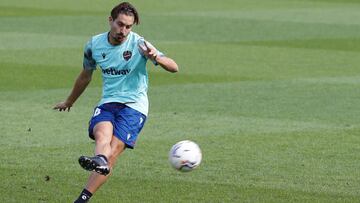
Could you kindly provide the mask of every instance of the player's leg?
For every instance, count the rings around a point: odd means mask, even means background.
[[[94,171],[106,175],[109,173],[110,169],[108,166],[107,159],[111,152],[111,148],[110,144],[113,133],[113,123],[115,116],[114,117],[112,106],[109,104],[104,104],[99,106],[94,109],[94,113],[89,123],[89,137],[95,141],[95,155],[97,155],[93,157],[85,156],[81,156],[79,159],[79,163],[84,169],[90,171]]]
[[[110,145],[113,134],[113,126],[111,122],[109,121],[102,121],[97,123],[94,127],[92,131],[92,133],[95,139],[95,156],[94,157],[82,156],[79,158],[79,164],[85,169],[91,171],[95,171],[104,175],[106,175],[110,172],[110,168],[108,165],[108,157],[110,156],[111,152],[111,145]]]
[[[95,139],[95,155],[103,155],[107,157],[107,158],[110,156],[111,152],[111,145],[110,145],[112,137],[113,137],[113,126],[111,122],[109,121],[104,121],[97,123],[94,128],[93,132]]]

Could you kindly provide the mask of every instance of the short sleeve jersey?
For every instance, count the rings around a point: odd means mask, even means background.
[[[110,44],[108,40],[108,32],[106,32],[92,37],[85,46],[84,54],[83,67],[86,69],[95,70],[97,66],[101,69],[103,86],[102,97],[98,105],[106,103],[115,102],[123,103],[128,106],[146,115],[148,114],[148,99],[147,95],[148,83],[148,76],[146,66],[147,58],[142,53],[138,45],[144,41],[142,37],[133,32],[130,32],[125,42],[115,46]],[[157,55],[164,55],[159,50]]]

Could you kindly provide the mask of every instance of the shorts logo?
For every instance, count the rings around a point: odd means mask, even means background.
[[[131,136],[130,132],[128,135],[127,133],[127,140],[129,140]]]
[[[123,57],[127,62],[132,56],[132,52],[130,51],[124,51],[123,53]]]
[[[96,108],[94,112],[93,117],[94,117],[98,116],[101,112],[101,109],[97,108]]]

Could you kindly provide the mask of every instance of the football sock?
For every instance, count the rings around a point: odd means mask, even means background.
[[[92,195],[93,194],[86,189],[83,189],[83,190],[78,198],[74,203],[87,203],[91,197]]]

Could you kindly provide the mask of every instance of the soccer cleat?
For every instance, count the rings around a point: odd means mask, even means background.
[[[79,159],[79,163],[82,168],[89,171],[94,171],[102,175],[107,175],[110,173],[110,169],[108,165],[106,160],[103,157],[99,156],[90,157],[86,156],[81,156]]]

